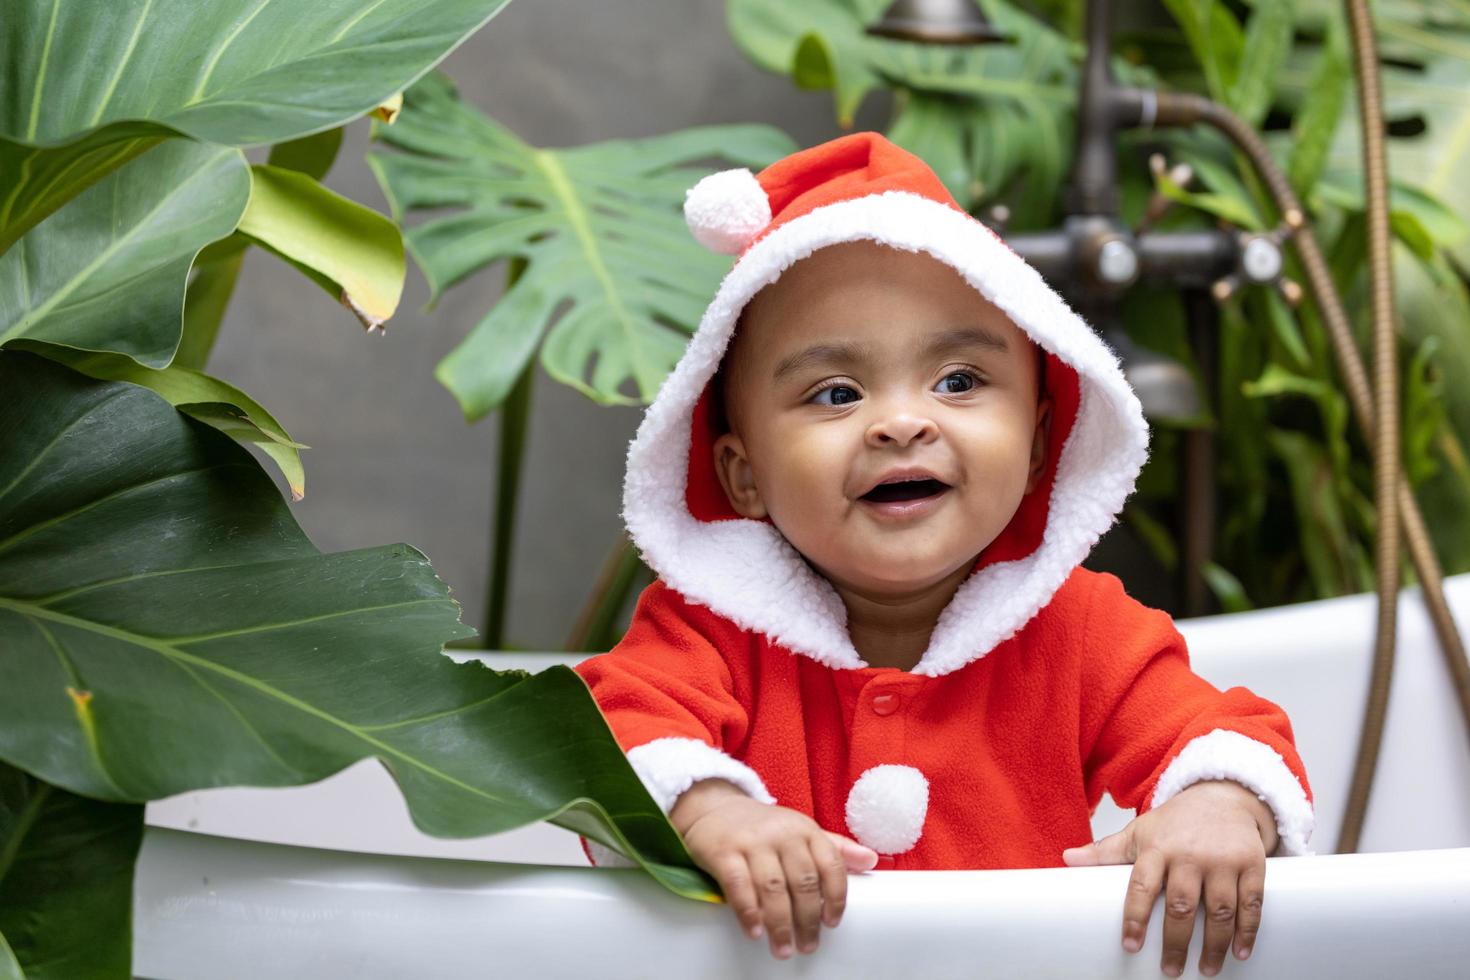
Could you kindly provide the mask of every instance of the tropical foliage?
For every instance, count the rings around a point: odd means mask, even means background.
[[[441,836],[479,836],[546,819],[627,853],[680,895],[715,898],[665,818],[632,771],[582,681],[565,667],[532,675],[449,662],[444,643],[473,633],[423,555],[403,544],[323,555],[306,540],[268,474],[240,444],[252,445],[281,469],[295,496],[305,491],[300,448],[259,403],[203,370],[245,250],[255,244],[283,257],[375,329],[396,308],[404,274],[402,239],[393,221],[320,186],[347,122],[368,112],[391,119],[403,89],[503,6],[506,0],[323,0],[308,11],[260,4],[130,0],[107,5],[19,0],[0,25],[0,59],[8,80],[0,106],[0,540],[0,977],[129,977],[130,901],[145,800],[218,785],[301,785],[373,756],[392,771],[418,827]],[[240,147],[272,142],[268,163],[248,165]]]
[[[1371,472],[1316,311],[1310,304],[1293,310],[1275,290],[1247,288],[1223,304],[1214,376],[1200,379],[1179,294],[1139,288],[1128,297],[1123,317],[1134,340],[1183,361],[1216,398],[1213,413],[1187,424],[1213,428],[1219,447],[1220,522],[1214,563],[1201,570],[1227,610],[1372,589]],[[728,0],[730,34],[753,61],[808,88],[831,88],[838,123],[848,123],[867,92],[886,86],[896,96],[888,136],[932,163],[958,199],[974,212],[1006,204],[1014,231],[1056,224],[1076,92],[1076,44],[1083,4],[1071,0],[1029,5],[987,0],[979,4],[1014,43],[955,51],[877,38],[862,32],[888,6],[880,0],[837,0],[793,6],[773,0]],[[1424,503],[1443,563],[1453,572],[1470,569],[1470,470],[1461,441],[1470,428],[1470,312],[1464,280],[1470,254],[1470,200],[1453,177],[1468,150],[1465,84],[1470,81],[1470,6],[1405,2],[1379,6],[1385,93],[1392,129],[1393,214],[1400,307],[1405,469]],[[1229,4],[1214,0],[1165,0],[1170,22],[1139,25],[1117,46],[1115,69],[1122,79],[1202,92],[1259,126],[1309,207],[1363,340],[1366,336],[1364,227],[1355,99],[1341,5],[1333,0]],[[1120,158],[1125,220],[1136,224],[1154,191],[1180,202],[1163,227],[1229,225],[1263,231],[1280,222],[1254,173],[1212,132],[1193,130],[1129,135]],[[1180,561],[1167,525],[1177,518],[1180,424],[1158,419],[1153,454],[1126,516],[1171,571]],[[1145,158],[1158,150],[1190,167],[1203,186],[1197,192],[1174,186],[1166,173],[1150,186]]]
[[[1219,518],[1213,561],[1198,569],[1226,610],[1371,590],[1373,515],[1369,458],[1353,423],[1318,312],[1311,302],[1294,308],[1274,289],[1250,286],[1222,302],[1209,358],[1196,358],[1184,298],[1176,291],[1137,287],[1125,300],[1123,319],[1133,341],[1182,362],[1208,396],[1209,410],[1188,419],[1155,419],[1154,451],[1125,516],[1160,564],[1176,572],[1183,432],[1203,425],[1217,437]],[[899,42],[866,34],[887,0],[727,0],[727,25],[734,41],[754,63],[807,89],[831,89],[836,125],[847,129],[867,96],[884,89],[894,96],[887,136],[929,161],[959,202],[978,215],[1004,204],[1011,232],[1058,224],[1075,117],[1083,4],[1078,0],[977,0],[1011,44],[965,48]],[[1391,123],[1392,211],[1400,317],[1404,469],[1425,511],[1443,565],[1452,573],[1470,569],[1470,467],[1463,444],[1470,427],[1470,312],[1464,273],[1470,266],[1470,198],[1456,178],[1470,150],[1465,84],[1470,83],[1470,6],[1406,1],[1379,5],[1385,95]],[[1367,332],[1365,239],[1354,86],[1341,7],[1335,0],[1229,3],[1218,0],[1165,0],[1162,20],[1131,19],[1113,54],[1114,71],[1123,81],[1202,92],[1264,129],[1269,145],[1307,205],[1363,342]],[[450,100],[445,85],[427,82],[409,97],[426,105],[423,136],[378,134],[419,155],[413,162],[379,158],[385,191],[403,206],[457,205],[465,210],[408,231],[410,246],[438,289],[491,259],[514,255],[513,274],[531,250],[526,233],[568,263],[565,274],[587,284],[573,307],[609,306],[600,282],[632,283],[661,264],[649,261],[607,281],[601,276],[627,233],[609,222],[582,221],[545,190],[517,195],[532,158],[493,122]],[[1124,221],[1136,226],[1155,197],[1175,202],[1156,227],[1273,229],[1281,222],[1257,177],[1218,134],[1196,129],[1126,134],[1119,151]],[[541,353],[548,373],[601,401],[648,400],[674,347],[650,348],[613,316],[596,324],[569,313],[570,326],[553,325]],[[527,363],[551,297],[512,289],[502,304],[508,312],[534,298],[537,315],[514,330],[492,328],[502,309],[497,307],[439,373],[475,418],[510,390],[525,396],[529,375],[512,382],[507,365]],[[583,618],[606,622],[630,582],[628,545],[620,544]],[[1189,166],[1194,186],[1181,186],[1144,163],[1155,152]],[[507,552],[497,543],[490,623],[498,639]],[[503,461],[498,527],[509,527],[516,469]],[[631,176],[652,193],[669,183],[662,175],[618,175],[621,192]],[[479,175],[427,185],[422,176],[466,174]],[[524,402],[514,400],[503,422],[524,416]],[[686,318],[699,307],[686,295]],[[1303,279],[1292,258],[1287,275]]]
[[[391,126],[374,125],[374,137],[405,152],[370,154],[369,160],[399,221],[413,210],[434,210],[439,215],[406,230],[406,241],[436,296],[472,273],[501,259],[510,259],[506,293],[435,370],[437,378],[455,395],[470,422],[503,407],[495,533],[484,636],[492,650],[502,646],[511,535],[535,358],[549,375],[605,405],[649,402],[675,363],[731,259],[702,250],[688,234],[681,213],[684,192],[712,169],[695,165],[701,159],[720,158],[756,169],[796,149],[790,138],[768,126],[708,126],[641,140],[615,140],[569,149],[535,148],[459,99],[447,79],[431,75],[405,93],[403,116]]]

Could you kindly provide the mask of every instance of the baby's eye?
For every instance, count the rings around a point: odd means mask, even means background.
[[[846,385],[834,385],[823,389],[814,394],[811,400],[817,404],[833,406],[841,406],[860,399],[860,397],[854,388]]]
[[[971,371],[955,371],[947,375],[942,379],[937,388],[945,393],[962,393],[970,390],[978,384],[978,379]]]

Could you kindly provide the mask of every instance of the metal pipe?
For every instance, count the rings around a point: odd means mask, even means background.
[[[1400,475],[1399,407],[1386,152],[1376,40],[1366,0],[1345,0],[1353,42],[1360,110],[1371,299],[1375,404],[1378,410],[1373,447],[1377,525],[1375,561],[1379,602],[1374,664],[1349,799],[1338,842],[1339,853],[1356,851],[1382,739],[1393,666],[1400,564],[1396,490]]]
[[[1216,127],[1244,152],[1262,178],[1287,223],[1324,322],[1352,406],[1370,448],[1375,444],[1378,422],[1372,391],[1348,320],[1325,259],[1306,218],[1306,214],[1286,178],[1255,131],[1226,108],[1193,93],[1158,92],[1158,124],[1183,126],[1202,122]],[[1399,521],[1452,681],[1470,737],[1470,665],[1462,639],[1443,595],[1443,575],[1412,491],[1400,471],[1395,484]]]

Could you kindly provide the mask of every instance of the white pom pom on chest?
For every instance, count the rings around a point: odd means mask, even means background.
[[[902,765],[885,764],[873,767],[864,772],[853,785],[846,803],[846,819],[849,828],[859,842],[882,854],[898,854],[912,849],[921,836],[928,805],[928,781],[917,768]]]
[[[692,234],[704,247],[720,254],[737,255],[770,223],[772,216],[768,197],[754,174],[746,167],[709,174],[687,190],[684,206],[685,220]]]

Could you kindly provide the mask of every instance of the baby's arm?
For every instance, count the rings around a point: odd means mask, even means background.
[[[878,854],[848,838],[824,830],[806,815],[792,809],[759,803],[731,784],[720,780],[699,781],[679,798],[669,816],[697,864],[715,877],[737,918],[752,939],[767,933],[773,957],[787,959],[797,950],[811,954],[818,946],[820,925],[836,928],[846,904],[846,874],[872,869]]]
[[[769,936],[772,954],[785,959],[796,947],[807,953],[816,947],[819,920],[835,927],[845,903],[846,870],[865,871],[876,865],[876,853],[846,838],[824,831],[807,815],[778,805],[756,772],[723,749],[744,742],[749,716],[735,690],[719,645],[738,650],[740,634],[722,635],[725,625],[708,617],[658,581],[641,595],[627,634],[612,652],[585,660],[575,668],[587,683],[634,770],[681,835],[695,862],[715,877],[747,932],[758,939],[760,925]],[[616,855],[588,842],[588,855],[597,863],[616,863]]]
[[[1161,968],[1169,977],[1182,975],[1203,888],[1205,929],[1199,969],[1204,976],[1218,974],[1233,938],[1237,959],[1249,957],[1260,924],[1264,890],[1266,853],[1277,843],[1272,811],[1249,790],[1228,779],[1196,782],[1164,804],[1135,819],[1121,831],[1090,844],[1065,850],[1062,859],[1070,866],[1134,864],[1124,902],[1124,949],[1136,953],[1142,946],[1153,904],[1162,889],[1165,893]]]
[[[1286,714],[1276,705],[1239,686],[1222,692],[1190,670],[1185,642],[1167,615],[1128,598],[1115,576],[1099,575],[1088,621],[1089,662],[1083,672],[1082,746],[1087,797],[1094,802],[1107,790],[1121,807],[1136,808],[1139,817],[1116,835],[1063,853],[1067,864],[1134,863],[1125,903],[1124,946],[1131,952],[1140,948],[1154,899],[1165,889],[1163,968],[1173,976],[1182,971],[1202,891],[1207,921],[1200,970],[1208,976],[1217,972],[1234,937],[1237,957],[1248,957],[1259,925],[1267,853],[1306,854],[1314,819],[1309,787]]]

